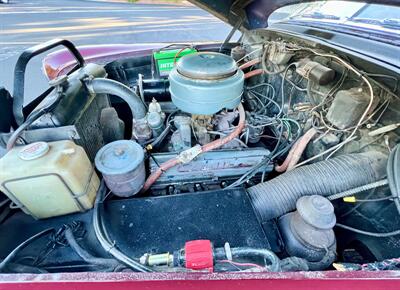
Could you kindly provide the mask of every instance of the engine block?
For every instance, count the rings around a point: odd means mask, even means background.
[[[191,187],[196,189],[207,190],[209,186],[223,186],[224,182],[228,182],[245,174],[248,170],[257,165],[270,156],[270,151],[263,148],[247,148],[239,150],[220,150],[207,152],[199,156],[194,160],[189,163],[176,166],[161,175],[151,189],[156,190],[170,189],[178,190],[181,188],[187,189]],[[170,159],[175,157],[178,153],[155,153],[152,157],[149,162],[151,172],[155,171],[158,167],[158,165]],[[273,170],[273,166],[269,164],[261,166],[256,173],[268,173]]]

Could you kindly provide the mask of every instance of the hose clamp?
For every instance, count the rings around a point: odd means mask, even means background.
[[[224,248],[227,260],[231,261],[233,260],[231,248],[229,243],[227,241],[224,245]]]
[[[85,78],[84,77],[83,81],[86,86],[87,89],[90,95],[92,96],[96,95],[96,91],[95,93],[92,83],[93,78],[94,80],[93,76],[89,76]]]

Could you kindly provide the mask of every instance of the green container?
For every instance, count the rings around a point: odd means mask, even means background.
[[[153,56],[159,72],[160,76],[168,75],[171,70],[173,69],[174,65],[174,60],[178,61],[180,58],[186,55],[196,53],[197,51],[193,48],[189,48],[189,47],[183,50],[182,49],[164,50],[158,51],[153,53]]]

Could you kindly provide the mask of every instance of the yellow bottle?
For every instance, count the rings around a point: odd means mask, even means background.
[[[65,140],[66,141],[48,142],[37,142],[24,146],[16,147],[9,151],[4,157],[0,159],[0,189],[4,193],[19,207],[25,212],[37,219],[52,217],[90,209],[93,205],[100,182],[98,177],[94,169],[83,148],[71,141]]]

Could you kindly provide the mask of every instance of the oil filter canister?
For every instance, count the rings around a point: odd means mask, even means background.
[[[136,142],[129,140],[120,140],[108,144],[101,148],[96,155],[95,162],[96,168],[101,172],[108,187],[115,195],[122,197],[128,197],[137,194],[141,189],[145,181],[144,153],[142,147]]]

